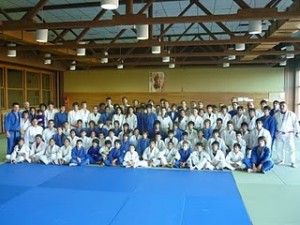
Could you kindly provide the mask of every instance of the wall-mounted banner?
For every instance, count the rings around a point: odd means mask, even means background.
[[[150,72],[149,77],[149,92],[162,92],[164,91],[165,83],[165,76],[164,72]]]

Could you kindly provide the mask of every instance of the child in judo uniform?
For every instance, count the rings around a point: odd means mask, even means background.
[[[30,163],[31,163],[31,160],[29,156],[30,154],[30,149],[25,143],[25,142],[23,138],[19,138],[17,145],[13,148],[13,152],[10,154],[6,155],[6,158],[9,162],[14,163],[21,163],[26,161]]]
[[[123,152],[121,148],[121,142],[118,138],[114,143],[114,148],[112,148],[108,155],[107,159],[104,162],[106,166],[115,166],[122,165],[124,158],[125,154],[123,154]]]
[[[245,164],[243,163],[244,157],[244,155],[241,150],[242,147],[241,146],[239,143],[234,143],[233,146],[232,150],[230,151],[226,157],[226,161],[233,167],[236,169],[241,169],[241,170],[245,169]]]
[[[206,169],[213,170],[213,166],[210,164],[211,158],[208,153],[204,150],[204,147],[202,143],[201,142],[197,142],[195,147],[195,151],[192,152],[187,161],[188,165],[188,166],[190,169],[191,170],[197,169],[198,170]]]
[[[49,141],[49,145],[46,147],[45,154],[40,157],[40,161],[46,165],[51,163],[52,164],[58,164],[58,159],[60,148],[60,147],[55,144],[55,141],[52,137]]]
[[[192,151],[189,146],[189,144],[186,140],[185,142],[184,140],[182,148],[179,151],[180,156],[180,160],[176,161],[175,165],[174,166],[174,167],[179,168],[187,168],[188,166],[188,165],[187,161],[189,157],[192,152]]]
[[[72,150],[71,156],[71,160],[69,166],[84,166],[89,164],[89,160],[87,156],[86,151],[83,146],[82,141],[80,138],[78,141],[77,139],[76,145]]]
[[[147,167],[147,163],[145,161],[141,161],[139,160],[139,156],[137,152],[135,151],[135,147],[134,145],[130,145],[129,149],[130,150],[126,152],[123,163],[123,166],[127,168],[145,167]]]
[[[100,164],[102,160],[102,157],[100,153],[99,141],[98,139],[94,139],[92,142],[92,146],[89,148],[88,153],[87,155],[91,164]]]
[[[251,158],[246,158],[244,161],[249,172],[264,173],[270,170],[274,167],[274,164],[271,158],[271,153],[270,149],[266,146],[267,142],[266,137],[262,136],[258,138],[258,145],[253,148],[251,154]]]

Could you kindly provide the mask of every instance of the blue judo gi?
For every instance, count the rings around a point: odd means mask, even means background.
[[[10,136],[10,138],[7,138],[7,154],[11,154],[13,151],[14,146],[16,145],[21,135],[20,133],[20,129],[21,113],[19,112],[15,113],[12,111],[8,113],[7,113],[5,117],[4,123],[4,127],[5,131],[9,132]]]
[[[141,158],[145,149],[149,146],[150,141],[147,137],[147,139],[141,138],[140,140],[139,138],[136,148],[136,150],[140,158]]]
[[[56,128],[59,127],[63,127],[64,122],[67,122],[68,120],[68,116],[67,112],[59,112],[55,114],[54,119],[54,123]]]
[[[62,147],[64,144],[64,142],[67,137],[63,132],[60,136],[59,134],[55,134],[51,137],[55,140],[56,145],[59,145],[57,146]]]
[[[174,167],[179,168],[180,168],[180,163],[183,162],[187,162],[187,161],[189,157],[192,152],[192,151],[190,148],[185,151],[182,149],[181,148],[178,152],[180,155],[180,160],[176,160],[174,166]]]
[[[203,128],[203,137],[208,140],[212,135],[213,131],[213,129],[211,128],[205,129],[207,128]]]
[[[91,146],[88,151],[87,157],[88,157],[91,164],[94,164],[103,160],[103,159],[99,151],[100,151],[100,147],[98,145],[95,149],[93,146]]]
[[[116,164],[117,165],[122,165],[123,161],[124,161],[125,153],[126,153],[125,151],[121,149],[121,146],[119,149],[115,148],[112,149],[109,154],[107,158],[104,162],[106,166],[112,166],[112,161],[116,159],[117,159]]]
[[[72,157],[70,163],[74,163],[78,165],[79,166],[84,166],[89,164],[89,160],[87,156],[86,151],[83,147],[80,149],[79,149],[76,147],[75,146],[72,150],[71,157]],[[80,158],[81,160],[81,162],[78,161],[77,158]]]
[[[269,131],[272,138],[272,146],[273,144],[275,139],[276,127],[276,121],[273,117],[269,115],[269,116],[266,117],[266,116],[261,117],[261,118],[263,122],[263,128],[267,129]]]
[[[264,173],[267,171],[271,170],[274,166],[274,164],[271,158],[271,153],[269,148],[265,146],[263,150],[260,153],[259,148],[259,146],[257,146],[252,149],[251,157],[249,158],[245,158],[244,161],[245,164],[248,169],[252,169],[252,165],[254,164],[257,166],[260,164],[262,164],[262,172]]]
[[[149,135],[153,129],[154,125],[154,123],[157,119],[156,113],[155,115],[153,112],[149,114],[145,113],[142,118],[143,122],[143,128],[144,130],[142,131],[148,131]]]

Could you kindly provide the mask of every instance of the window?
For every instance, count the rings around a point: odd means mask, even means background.
[[[23,79],[22,72],[23,71],[19,70],[8,69],[7,74],[8,72],[8,77],[7,75],[8,81],[8,88],[21,88],[22,90],[23,84]]]
[[[30,72],[26,72],[26,80],[27,88],[33,88],[38,89],[39,87],[39,73]]]
[[[53,94],[52,81],[54,79],[51,79],[53,76],[49,74],[42,74],[42,88],[43,94],[42,101],[47,104],[48,104],[49,101],[53,101],[53,99],[52,92]]]
[[[17,102],[20,104],[22,104],[24,100],[23,75],[22,70],[7,69],[7,79],[8,93],[7,91],[8,97],[8,106],[11,106],[13,102]]]
[[[22,108],[24,101],[29,101],[32,106],[37,106],[44,101],[47,104],[50,100],[55,102],[56,98],[56,92],[54,91],[55,83],[55,77],[54,73],[43,71],[36,69],[29,69],[15,66],[5,65],[1,64],[0,69],[0,106],[4,109],[10,109],[13,102],[18,102]]]

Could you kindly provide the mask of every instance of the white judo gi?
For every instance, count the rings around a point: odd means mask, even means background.
[[[153,162],[152,165],[154,167],[159,166],[161,163],[160,156],[160,152],[158,148],[156,147],[155,146],[152,150],[150,147],[150,146],[146,148],[143,153],[143,160],[147,162],[151,160]]]
[[[226,157],[226,159],[227,163],[231,165],[234,164],[238,165],[238,169],[239,168],[243,169],[246,168],[245,164],[243,164],[244,154],[240,151],[236,153],[234,151],[230,151]]]
[[[180,160],[180,155],[178,151],[178,149],[174,148],[170,149],[166,149],[165,151],[165,154],[160,158],[162,166],[163,165],[168,165],[166,164],[173,165],[174,165],[176,160]]]
[[[71,145],[67,146],[67,147],[64,145],[60,147],[58,155],[58,159],[62,159],[64,162],[64,163],[68,165],[70,163],[71,157],[72,149]]]
[[[124,158],[123,165],[124,167],[128,168],[133,167],[131,168],[142,167],[148,167],[148,165],[146,161],[141,161],[139,160],[139,156],[137,152],[136,151],[132,152],[131,151],[127,151]]]
[[[45,154],[40,156],[40,161],[47,165],[47,164],[51,163],[58,164],[59,155],[60,147],[56,145],[52,146],[49,145],[46,147]]]
[[[270,150],[271,148],[272,142],[272,138],[269,131],[264,128],[263,128],[259,131],[258,129],[254,129],[254,130],[250,132],[250,143],[249,147],[252,149],[256,146],[258,145],[258,138],[262,136],[264,136],[266,139],[266,145]]]
[[[209,154],[205,151],[203,150],[200,152],[196,150],[197,151],[192,152],[187,161],[189,168],[193,168],[194,167],[198,170],[206,169],[213,170],[214,167],[210,164],[211,158]]]
[[[214,156],[213,152],[210,153],[211,161],[212,162],[210,162],[212,166],[216,169],[220,170],[221,169],[227,168],[231,170],[235,170],[234,169],[229,163],[228,164],[225,158],[225,156],[223,152],[224,151],[219,150],[218,149],[216,153]]]
[[[13,150],[12,154],[8,155],[6,155],[6,159],[11,162],[20,163],[26,161],[30,163],[31,163],[30,154],[30,149],[27,144],[23,144],[23,146],[16,145]]]
[[[35,136],[38,134],[42,135],[43,131],[43,128],[42,127],[38,125],[38,126],[34,127],[36,126],[29,126],[26,131],[24,137],[25,142],[30,148],[31,146],[31,145],[35,140]]]
[[[32,161],[39,161],[41,156],[44,155],[47,145],[43,142],[42,142],[39,144],[38,145],[35,141],[31,146],[30,157]]]
[[[285,114],[281,113],[280,111],[276,113],[275,113],[274,117],[276,121],[276,129],[275,140],[274,144],[277,155],[277,161],[280,162],[285,162],[285,150],[289,150],[289,159],[290,163],[294,164],[296,160],[295,145],[295,135],[300,133],[300,129],[298,121],[296,114],[288,110],[287,110]]]

